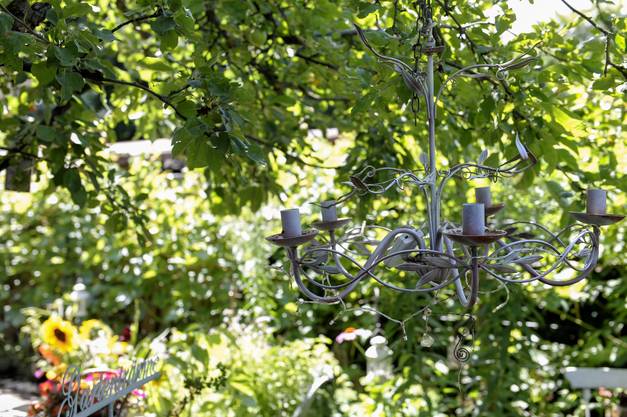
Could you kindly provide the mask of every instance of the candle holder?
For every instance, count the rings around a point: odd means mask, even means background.
[[[462,221],[462,231],[464,235],[483,235],[485,232],[485,206],[481,203],[474,204],[463,204]]]
[[[282,235],[287,238],[297,237],[302,235],[302,229],[300,221],[300,216],[299,209],[296,208],[292,209],[281,210],[282,230]]]
[[[471,234],[467,234],[460,228],[443,231],[444,235],[454,241],[465,245],[472,246],[488,245],[506,236],[508,232],[501,230],[486,230],[484,233],[475,235]]]
[[[349,223],[351,219],[345,218],[338,219],[337,214],[337,202],[334,200],[328,200],[330,201],[325,201],[320,204],[322,220],[313,223],[312,226],[317,229],[323,231],[332,231],[337,229]]]
[[[318,230],[311,229],[307,230],[298,236],[289,236],[287,237],[283,234],[277,234],[267,237],[266,240],[278,246],[292,248],[294,248],[304,244],[314,239],[318,233]]]
[[[475,194],[476,202],[484,204],[485,208],[485,216],[486,218],[495,214],[502,210],[506,205],[502,203],[493,203],[492,200],[491,190],[490,187],[480,187],[475,189]]]
[[[318,233],[318,231],[313,229],[307,230],[303,232],[300,220],[299,208],[297,208],[282,210],[281,213],[281,218],[283,230],[280,234],[273,235],[266,238],[269,242],[282,247],[295,248],[314,239]]]
[[[606,212],[607,208],[607,193],[605,190],[597,189],[588,189],[587,194],[586,213],[576,212],[569,212],[573,217],[580,222],[586,224],[600,226],[607,226],[618,222],[624,219],[625,215],[607,214]]]
[[[588,191],[588,207],[586,213],[572,213],[573,217],[588,226],[573,224],[555,233],[535,222],[523,221],[504,224],[495,229],[486,228],[487,218],[503,209],[506,205],[493,203],[490,187],[475,189],[477,203],[463,205],[461,225],[442,220],[441,201],[450,179],[487,179],[494,181],[519,175],[535,165],[538,159],[524,144],[516,133],[511,145],[519,155],[497,166],[485,165],[485,151],[473,162],[460,163],[444,170],[438,170],[435,139],[437,103],[441,96],[458,79],[466,76],[505,77],[508,71],[524,67],[531,59],[522,56],[502,64],[492,63],[470,65],[456,71],[439,83],[439,91],[435,91],[433,54],[439,50],[433,35],[434,22],[427,16],[424,28],[427,62],[426,71],[415,71],[413,67],[396,58],[385,56],[372,48],[362,30],[356,25],[357,33],[365,46],[381,61],[392,66],[416,96],[424,101],[429,133],[429,154],[420,158],[425,172],[388,167],[375,168],[367,166],[353,174],[345,184],[350,190],[335,201],[326,201],[321,204],[322,220],[313,224],[315,228],[328,234],[328,239],[300,247],[314,238],[317,230],[285,236],[285,231],[296,232],[295,214],[282,215],[284,234],[268,237],[272,243],[288,247],[287,255],[291,265],[290,272],[301,292],[310,300],[321,303],[341,302],[363,282],[372,279],[385,288],[401,293],[415,294],[438,291],[453,286],[460,304],[471,309],[478,300],[480,275],[506,284],[538,281],[551,286],[572,285],[586,278],[597,264],[599,255],[600,226],[615,223],[624,217],[605,213],[605,190]],[[343,235],[336,235],[337,229],[349,223],[349,219],[337,219],[337,206],[352,198],[368,195],[380,195],[396,187],[403,190],[414,186],[426,200],[425,227],[400,226],[392,230],[380,226],[363,224],[359,227],[349,228]],[[384,269],[390,273],[402,271],[401,285],[387,281],[377,269]],[[575,270],[574,277],[568,274],[560,273],[568,269]]]

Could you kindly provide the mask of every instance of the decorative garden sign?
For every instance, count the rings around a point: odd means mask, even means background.
[[[71,365],[66,371],[62,380],[62,393],[65,397],[59,410],[57,417],[87,417],[109,405],[109,417],[114,417],[114,402],[124,397],[145,384],[159,377],[160,373],[156,371],[157,359],[153,358],[135,364],[131,368],[122,371],[114,377],[100,380],[90,388],[83,389],[81,385],[81,368]]]

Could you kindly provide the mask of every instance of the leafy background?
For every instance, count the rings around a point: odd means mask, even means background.
[[[84,279],[91,292],[90,315],[103,319],[119,331],[139,316],[136,329],[146,339],[169,327],[167,375],[170,381],[199,381],[176,358],[199,361],[193,369],[216,372],[218,362],[225,366],[226,386],[191,386],[163,381],[149,397],[148,411],[157,415],[192,412],[196,415],[292,415],[320,368],[330,370],[334,382],[325,384],[310,406],[310,415],[575,415],[581,398],[561,377],[564,366],[625,366],[625,228],[621,225],[604,229],[602,261],[591,278],[572,288],[556,289],[534,284],[500,289],[489,280],[476,312],[477,326],[470,365],[460,371],[450,359],[453,329],[463,311],[443,292],[429,317],[417,316],[404,326],[371,313],[342,312],[340,307],[303,304],[284,273],[276,269],[284,257],[262,239],[276,230],[278,207],[300,205],[311,222],[317,215],[309,202],[345,191],[334,179],[342,180],[363,165],[415,168],[427,142],[424,116],[397,74],[364,50],[350,22],[360,23],[373,45],[387,54],[425,63],[418,51],[417,2],[315,1],[51,2],[41,22],[19,2],[2,2],[0,13],[1,134],[0,170],[7,172],[24,158],[35,160],[33,193],[25,195],[2,190],[0,233],[1,333],[4,373],[29,372],[15,367],[15,357],[30,361],[29,343],[19,336],[23,307],[44,306],[68,295],[78,276]],[[441,27],[437,37],[448,48],[437,59],[437,83],[460,66],[475,62],[504,62],[534,46],[535,66],[509,73],[505,81],[460,80],[439,106],[438,146],[440,167],[477,158],[483,149],[489,149],[491,164],[514,153],[515,131],[541,160],[537,168],[520,177],[494,185],[495,196],[509,205],[497,220],[535,219],[555,230],[571,221],[566,211],[582,207],[583,192],[590,184],[610,190],[609,212],[625,212],[625,20],[617,6],[599,1],[582,16],[573,13],[567,20],[543,23],[505,43],[500,38],[517,18],[504,2],[434,1],[434,13]],[[365,384],[365,359],[355,344],[336,344],[330,340],[350,325],[385,334],[394,353],[394,377],[381,384]],[[416,195],[394,191],[378,199],[350,200],[345,210],[353,218],[386,225],[421,221],[423,204]],[[161,171],[160,160],[133,158],[128,168],[105,148],[116,141],[172,137],[174,155],[187,161],[183,176]],[[426,297],[400,297],[366,284],[348,304],[373,306],[391,317],[402,319],[433,301]],[[475,183],[452,183],[442,212],[454,220]],[[420,345],[426,333],[435,339],[431,348]]]

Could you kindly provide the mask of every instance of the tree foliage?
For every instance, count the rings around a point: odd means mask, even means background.
[[[210,191],[221,197],[226,210],[235,211],[246,204],[256,207],[269,195],[278,194],[277,171],[289,164],[321,164],[310,146],[310,130],[334,128],[355,139],[346,166],[372,165],[417,166],[417,157],[427,143],[423,114],[410,112],[420,106],[396,74],[363,49],[351,24],[356,21],[366,28],[371,43],[388,54],[415,61],[418,69],[424,64],[417,21],[421,2],[297,2],[253,1],[73,2],[28,3],[24,0],[3,4],[0,14],[0,62],[2,79],[2,146],[9,151],[0,164],[2,171],[25,156],[42,161],[37,167],[53,173],[55,185],[70,189],[75,204],[94,204],[103,193],[111,202],[111,211],[139,221],[120,190],[105,180],[108,158],[101,150],[114,141],[143,138],[171,137],[175,154],[185,155],[189,167],[205,167]],[[625,52],[625,21],[607,10],[592,18],[584,15],[566,23],[549,22],[504,44],[500,37],[510,29],[515,16],[505,3],[477,2],[471,5],[448,1],[434,1],[438,43],[447,47],[437,58],[437,84],[461,66],[477,62],[505,62],[522,53],[539,56],[535,67],[507,74],[506,79],[478,78],[460,82],[447,91],[439,109],[438,144],[447,161],[456,162],[484,147],[501,150],[505,156],[515,151],[512,140],[516,131],[542,159],[542,165],[523,179],[521,187],[529,185],[540,172],[564,171],[577,191],[592,183],[625,188],[616,171],[625,165],[614,156],[623,145],[619,127],[624,119],[623,92],[625,70],[620,59]]]
[[[416,169],[427,144],[423,104],[412,96],[399,75],[363,47],[351,23],[357,22],[374,48],[423,68],[418,17],[422,1],[193,1],[137,2],[101,0],[87,3],[51,1],[47,3],[2,2],[0,17],[1,134],[0,172],[34,158],[41,185],[26,208],[3,196],[0,253],[1,284],[3,348],[20,355],[16,333],[23,320],[19,308],[49,303],[69,292],[78,275],[92,285],[92,308],[119,331],[138,311],[142,336],[172,326],[193,334],[220,323],[224,310],[248,310],[273,322],[271,344],[284,347],[303,337],[334,336],[348,326],[371,328],[386,335],[394,352],[395,377],[383,384],[361,386],[365,360],[356,345],[333,346],[345,379],[324,389],[345,415],[512,415],[563,415],[575,411],[577,398],[561,377],[561,365],[624,366],[625,274],[624,226],[603,231],[603,263],[584,289],[549,290],[538,284],[504,290],[491,281],[483,282],[471,363],[460,370],[450,361],[451,321],[464,313],[451,299],[452,291],[443,291],[431,315],[415,317],[405,329],[380,315],[338,313],[338,307],[300,304],[284,273],[265,266],[280,263],[282,255],[259,243],[276,228],[267,221],[278,200],[299,205],[313,197],[311,189],[335,195],[343,190],[329,186],[329,172],[344,177],[365,164]],[[582,191],[590,185],[604,186],[614,193],[608,209],[617,213],[625,203],[625,52],[625,19],[600,0],[592,11],[574,11],[569,21],[540,23],[531,31],[504,40],[516,17],[504,2],[432,1],[442,53],[436,56],[436,88],[459,67],[476,62],[506,62],[524,53],[536,58],[532,65],[495,77],[480,74],[447,87],[438,107],[439,166],[475,159],[487,148],[490,164],[516,153],[515,134],[541,159],[533,171],[493,188],[508,205],[504,217],[545,221],[552,225],[569,222],[566,212],[581,205]],[[174,152],[197,170],[176,181],[144,165],[119,171],[106,147],[117,140],[172,138]],[[243,369],[253,352],[244,352],[233,364],[226,388],[240,408],[261,415],[276,415],[276,404],[267,398],[256,373]],[[347,206],[353,216],[384,224],[417,218],[422,203],[405,193],[394,191],[378,200],[351,200]],[[374,306],[392,317],[403,319],[429,303],[427,298],[399,297],[366,284],[348,304]],[[345,163],[331,171],[315,167],[329,165],[311,132],[316,129],[328,136],[326,147],[345,147]],[[446,218],[457,218],[469,184],[452,184],[443,208]],[[292,411],[298,395],[282,367],[271,397],[285,395]],[[170,346],[186,358],[185,335]],[[258,396],[268,404],[265,410],[249,404]],[[430,348],[420,344],[426,333],[435,340]],[[279,362],[284,351],[271,349],[273,361]],[[328,134],[328,128],[338,128],[340,141]],[[293,356],[304,362],[307,349]],[[135,230],[150,241],[136,241]]]

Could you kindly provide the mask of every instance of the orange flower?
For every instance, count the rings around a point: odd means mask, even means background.
[[[56,355],[54,353],[49,347],[48,345],[44,344],[43,344],[39,346],[38,350],[42,357],[55,366],[60,364],[61,363],[61,359]]]
[[[49,380],[39,384],[39,391],[41,396],[43,397],[47,397],[51,394],[56,394],[59,390],[58,384],[52,381]]]

